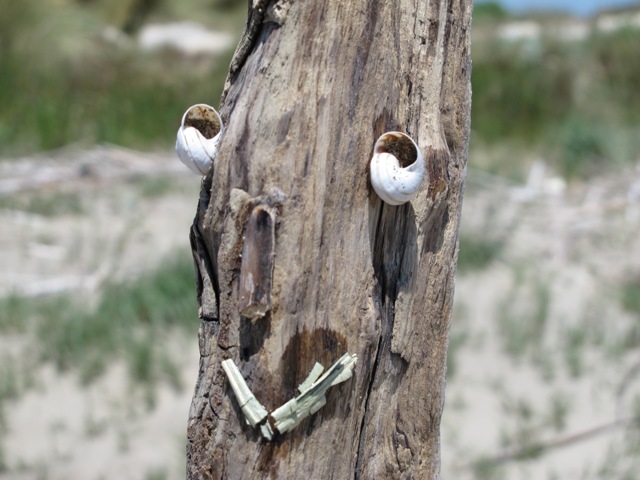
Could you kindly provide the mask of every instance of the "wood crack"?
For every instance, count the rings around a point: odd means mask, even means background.
[[[365,433],[366,429],[366,422],[369,411],[369,401],[370,401],[377,370],[379,365],[382,341],[384,337],[384,332],[380,336],[376,350],[376,355],[372,370],[371,376],[367,388],[366,400],[359,432],[357,460],[354,472],[354,480],[359,480],[362,467],[362,461],[364,452],[366,437]]]
[[[232,82],[235,78],[246,62],[258,39],[265,19],[265,14],[269,0],[248,0],[248,15],[243,34],[234,53],[229,69],[229,71],[222,94],[220,104],[223,105]]]
[[[205,218],[205,213],[211,199],[212,172],[202,180],[201,191],[196,214],[190,230],[190,241],[194,263],[197,299],[199,307],[198,315],[201,320],[210,322],[219,320],[220,289],[218,281],[218,274],[217,263],[210,254],[201,228],[200,221]]]

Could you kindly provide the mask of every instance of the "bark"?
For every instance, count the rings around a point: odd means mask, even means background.
[[[254,2],[261,10],[250,10],[249,29],[235,56],[220,109],[226,126],[213,172],[203,179],[199,206],[191,233],[200,307],[200,367],[188,423],[187,474],[189,479],[316,478],[438,478],[440,461],[439,427],[444,401],[447,342],[453,296],[458,231],[469,137],[470,71],[469,45],[471,0],[324,1],[280,0],[274,4]],[[326,405],[289,432],[268,441],[246,423],[220,364],[231,357],[258,400],[271,412],[297,394],[296,389],[318,361],[327,368],[347,351],[359,355],[353,378],[328,390]],[[396,207],[382,203],[369,184],[369,164],[377,136],[390,129],[408,132],[425,154],[430,180],[412,202]],[[262,290],[244,281],[254,268]]]

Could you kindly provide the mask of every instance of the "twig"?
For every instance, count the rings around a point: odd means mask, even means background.
[[[560,437],[544,442],[535,442],[530,445],[513,449],[500,453],[495,456],[482,459],[482,463],[491,464],[499,464],[528,457],[533,453],[540,454],[549,450],[569,446],[579,442],[584,441],[616,429],[637,426],[639,422],[637,418],[623,418],[579,432]]]

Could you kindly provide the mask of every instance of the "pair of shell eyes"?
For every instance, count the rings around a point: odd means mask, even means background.
[[[425,177],[425,166],[421,151],[415,142],[406,134],[394,131],[385,133],[379,137],[374,146],[374,154],[370,164],[370,173],[371,183],[378,196],[385,202],[391,205],[400,205],[415,198]],[[193,172],[200,175],[206,175],[212,167],[219,141],[224,130],[223,122],[218,112],[212,107],[206,104],[197,104],[192,106],[184,113],[177,136],[176,151],[181,161]]]

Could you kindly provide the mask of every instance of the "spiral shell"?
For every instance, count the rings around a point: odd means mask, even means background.
[[[224,129],[221,117],[214,108],[206,104],[197,104],[190,107],[183,115],[181,125],[177,133],[176,150],[178,157],[190,170],[199,175],[206,175],[212,167],[218,144]]]
[[[370,164],[371,182],[374,189],[380,198],[385,202],[391,205],[401,205],[415,198],[425,176],[425,163],[421,152],[417,144],[410,137],[403,133],[394,131],[385,133],[379,137],[374,146],[374,154]]]

